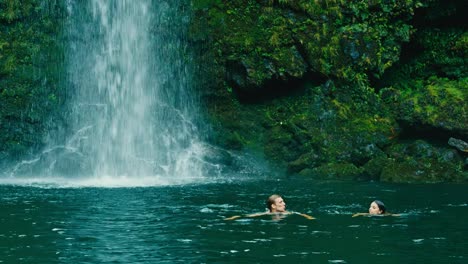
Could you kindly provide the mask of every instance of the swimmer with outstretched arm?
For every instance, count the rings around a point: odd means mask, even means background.
[[[370,205],[368,213],[357,213],[352,216],[352,217],[363,216],[374,216],[378,215],[385,216],[400,216],[400,214],[396,214],[388,213],[383,202],[379,200],[374,200]]]
[[[266,215],[285,215],[296,214],[305,217],[305,218],[310,220],[315,219],[315,218],[309,215],[296,212],[286,211],[286,204],[281,196],[279,195],[274,194],[269,197],[267,201],[267,205],[268,211],[260,213],[249,214],[244,216],[238,215],[223,219],[226,220],[234,220],[243,217],[256,217]]]

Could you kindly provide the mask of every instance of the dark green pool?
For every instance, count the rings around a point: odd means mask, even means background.
[[[319,182],[297,179],[261,180],[240,180],[233,179],[201,184],[138,188],[70,188],[0,185],[0,263],[362,263],[468,263],[467,237],[468,197],[466,185],[392,185],[377,183]],[[315,216],[317,220],[307,220],[295,214],[277,222],[270,217],[230,221],[222,220],[227,216],[263,211],[265,198],[272,193],[282,193],[289,210],[299,211]],[[368,205],[375,197],[383,200],[390,211],[404,214],[400,217],[350,217],[353,213],[367,211]]]

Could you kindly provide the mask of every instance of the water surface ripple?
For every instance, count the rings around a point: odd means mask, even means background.
[[[294,261],[324,263],[466,263],[468,256],[465,235],[468,229],[465,219],[468,215],[466,185],[389,185],[374,183],[315,182],[309,179],[228,181],[215,183],[139,188],[43,188],[27,186],[0,185],[0,263],[267,263],[290,263]],[[310,214],[318,219],[311,221],[295,215],[277,221],[269,217],[245,218],[234,221],[222,220],[228,216],[263,211],[265,198],[272,193],[283,194],[289,209]],[[401,213],[402,217],[350,217],[353,213],[367,210],[368,203],[375,198],[383,199],[391,211]]]

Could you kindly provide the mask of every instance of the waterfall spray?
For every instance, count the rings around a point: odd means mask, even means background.
[[[96,182],[107,180],[139,181],[144,179],[152,184],[186,182],[194,179],[199,180],[205,176],[203,169],[205,148],[199,137],[200,120],[196,94],[194,90],[191,75],[191,55],[186,39],[187,26],[190,21],[190,5],[183,0],[154,1],[148,0],[99,0],[79,1],[67,0],[68,19],[65,24],[65,54],[67,73],[63,81],[68,97],[65,111],[64,136],[51,140],[50,146],[36,159],[21,162],[12,170],[13,177],[23,174],[38,176],[43,175],[65,179],[84,179]]]
[[[88,126],[92,126],[85,143],[91,164],[92,172],[95,177],[110,176],[148,177],[156,175],[166,177],[198,177],[202,174],[196,162],[197,155],[202,155],[198,137],[196,122],[198,109],[196,108],[189,69],[191,63],[188,47],[185,41],[185,32],[189,14],[180,1],[171,1],[91,0],[91,14],[82,24],[89,23],[88,32],[83,32],[83,45],[71,43],[69,55],[70,83],[79,90],[74,99],[73,126],[76,131]],[[86,67],[76,66],[85,62]]]

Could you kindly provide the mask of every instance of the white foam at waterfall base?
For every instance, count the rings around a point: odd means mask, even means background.
[[[32,171],[30,167],[41,161],[46,156],[54,150],[52,149],[47,149],[36,158],[29,160],[25,160],[17,164],[8,176],[0,177],[0,185],[9,185],[49,188],[97,187],[108,188],[131,187],[148,187],[191,184],[207,183],[219,179],[214,175],[206,176],[201,173],[203,167],[216,166],[216,164],[210,164],[203,160],[202,158],[205,153],[205,147],[201,144],[194,142],[183,152],[179,156],[173,167],[163,169],[160,174],[137,175],[133,174],[126,175],[104,174],[98,175],[94,174],[90,175],[77,175],[71,178],[69,175],[61,176],[50,176],[53,175],[49,167],[49,172],[36,175]],[[23,175],[17,171],[21,171],[23,166],[26,167],[25,171],[30,172]],[[195,168],[193,171],[187,168]],[[190,166],[186,165],[190,162]]]
[[[196,176],[183,178],[179,177],[155,176],[156,175],[136,177],[131,176],[102,175],[104,176],[99,176],[83,177],[71,179],[67,177],[46,177],[10,178],[0,178],[0,185],[26,186],[30,187],[49,188],[77,188],[86,187],[109,188],[152,187],[178,185],[202,183],[206,183],[205,177]]]

